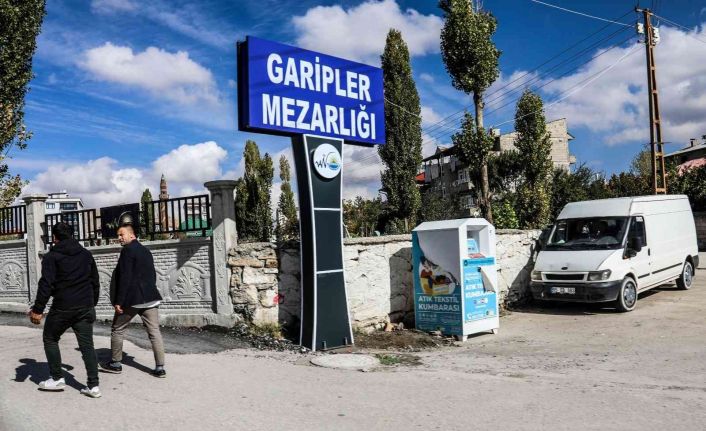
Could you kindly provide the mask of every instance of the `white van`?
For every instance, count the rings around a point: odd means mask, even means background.
[[[675,280],[680,289],[690,289],[699,261],[695,224],[688,198],[682,195],[657,195],[598,200],[570,203],[564,207],[538,255],[531,277],[531,289],[534,299],[547,300],[593,302],[615,302],[620,311],[630,311],[635,308],[639,293]]]

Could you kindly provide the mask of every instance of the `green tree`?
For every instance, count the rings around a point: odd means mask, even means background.
[[[612,175],[607,184],[611,197],[626,197],[647,195],[650,194],[650,187],[648,182],[646,182],[644,178],[637,174],[630,172],[620,172],[622,173]]]
[[[154,209],[152,203],[153,200],[151,192],[147,187],[143,193],[140,200],[141,204],[141,218],[142,216],[141,225],[141,233],[144,238],[147,233],[149,227],[154,228],[155,221],[154,216]]]
[[[673,166],[670,171],[668,186],[668,190],[670,194],[684,194],[688,196],[691,206],[694,211],[706,211],[706,165],[685,170],[680,173]]]
[[[494,143],[494,138],[484,130],[477,128],[477,124],[472,115],[467,112],[465,112],[460,131],[452,135],[452,142],[457,150],[457,155],[460,161],[469,168],[469,173],[474,186],[474,190],[476,194],[476,201],[478,202],[482,212],[487,219],[492,222],[492,209],[490,206],[490,200],[486,198],[483,191],[486,185],[489,191],[489,184],[484,185],[483,180],[485,172],[485,180],[488,181],[488,164],[491,157],[490,151],[492,150]]]
[[[420,209],[418,218],[420,222],[444,220],[453,219],[457,217],[459,212],[458,201],[450,198],[451,197],[443,197],[432,190],[427,190],[421,194],[422,198],[422,204]]]
[[[415,181],[415,177],[422,160],[421,148],[422,144],[422,133],[420,116],[421,110],[419,96],[413,79],[408,48],[399,31],[392,28],[388,33],[384,52],[381,57],[385,97],[385,110],[386,144],[377,147],[385,168],[381,175],[382,191],[386,198],[390,218],[395,225],[406,226],[408,232],[415,224],[415,218],[421,203],[421,197]]]
[[[294,239],[298,237],[298,233],[299,227],[296,206],[294,200],[294,195],[291,184],[291,172],[289,163],[286,157],[282,155],[279,162],[280,169],[281,189],[278,206],[278,215],[276,236],[278,241],[284,241]]]
[[[471,161],[464,158],[469,155],[470,151],[462,151],[460,159],[474,169],[478,169],[480,180],[481,190],[479,202],[484,215],[492,224],[493,220],[487,162],[489,152],[492,148],[492,140],[484,130],[483,119],[483,93],[499,76],[498,60],[501,53],[495,46],[491,39],[497,27],[497,21],[493,15],[485,11],[475,11],[470,0],[441,0],[438,5],[444,13],[445,22],[441,32],[441,53],[447,71],[451,77],[453,86],[467,94],[473,94],[475,113],[475,128],[461,127],[470,135],[464,140],[476,154]],[[473,160],[480,161],[479,165],[470,164]],[[468,118],[464,118],[464,124]]]
[[[611,197],[610,191],[606,186],[604,178],[586,165],[581,165],[572,173],[560,168],[555,168],[553,172],[553,177],[551,195],[551,220],[555,219],[567,203],[581,201],[597,199],[602,199]]]
[[[508,196],[500,200],[494,201],[493,204],[494,224],[497,229],[517,229],[519,225],[514,206],[513,200],[509,194]]]
[[[32,77],[32,60],[36,47],[36,39],[40,32],[45,10],[45,0],[0,0],[0,155],[0,206],[8,206],[20,193],[22,188],[26,183],[17,175],[10,175],[5,156],[13,146],[23,150],[31,136],[24,123],[24,103],[28,88],[28,84]]]
[[[490,189],[494,196],[502,196],[508,194],[511,190],[515,190],[519,187],[523,169],[523,165],[519,153],[515,150],[504,151],[491,155],[488,162]]]
[[[268,241],[272,240],[273,227],[271,207],[271,191],[274,174],[274,167],[271,157],[266,153],[264,157],[260,156],[259,148],[254,141],[247,140],[243,155],[245,167],[244,176],[237,182],[235,199],[236,213],[236,225],[239,237],[245,241]]]
[[[551,216],[551,198],[550,187],[552,167],[551,154],[551,141],[546,129],[546,123],[542,100],[540,96],[527,89],[520,98],[517,104],[515,119],[515,129],[517,133],[517,138],[514,143],[519,155],[519,160],[522,167],[522,183],[518,190],[518,194],[516,211],[519,218],[520,227],[532,229],[542,228],[547,225]]]
[[[352,200],[344,200],[343,205],[343,213],[344,223],[350,235],[353,236],[366,237],[374,235],[375,231],[379,229],[384,210],[382,201],[379,197],[374,199],[367,199],[359,196]]]

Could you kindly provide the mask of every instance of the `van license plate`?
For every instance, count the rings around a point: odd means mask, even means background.
[[[575,294],[575,288],[573,287],[551,287],[551,292],[555,294],[571,294],[571,295]]]

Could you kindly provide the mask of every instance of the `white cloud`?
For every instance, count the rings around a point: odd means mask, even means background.
[[[202,183],[209,180],[220,177],[222,173],[220,165],[227,157],[227,151],[214,142],[210,141],[193,145],[183,145],[160,157],[153,162],[153,170],[162,174],[173,181]]]
[[[163,98],[183,104],[191,104],[204,103],[212,105],[218,103],[218,94],[213,76],[211,71],[192,60],[187,52],[182,51],[171,53],[155,47],[149,47],[144,52],[134,53],[130,47],[114,45],[108,41],[105,45],[87,50],[78,65],[90,73],[95,79],[110,82],[132,86],[147,90],[155,97]]]
[[[317,6],[308,10],[303,16],[296,16],[291,19],[298,36],[296,42],[298,46],[372,64],[379,64],[379,57],[383,52],[387,33],[392,28],[400,30],[404,39],[408,45],[411,57],[439,52],[439,36],[443,23],[442,19],[435,15],[423,15],[413,9],[402,10],[395,0],[378,1],[370,0],[346,10],[341,6]]]
[[[133,1],[129,0],[93,0],[91,3],[91,8],[93,12],[100,14],[107,14],[115,12],[124,12],[133,11],[137,9],[137,5]]]
[[[168,2],[153,0],[149,2],[141,2],[137,0],[93,0],[90,7],[94,13],[105,15],[123,13],[128,13],[148,19],[170,29],[175,32],[186,36],[198,41],[220,49],[228,49],[240,37],[228,28],[223,28],[219,21],[220,17],[214,19],[203,15],[199,4],[180,4],[176,7]]]
[[[421,105],[422,126],[427,127],[437,123],[442,120],[442,116],[435,112],[432,107]]]
[[[633,45],[613,50],[592,61],[576,73],[556,81],[544,88],[554,98],[614,63],[629,51],[635,49],[639,51],[626,58],[612,69],[582,90],[556,105],[547,108],[548,117],[566,117],[570,127],[583,126],[603,136],[603,143],[609,145],[644,143],[649,141],[647,84],[645,74],[645,59],[640,48]],[[706,32],[702,26],[700,31],[694,29],[690,34],[663,24],[661,28],[661,41],[655,50],[663,141],[686,144],[689,138],[701,136],[706,130],[706,64],[703,60],[704,44],[692,36],[706,41]]]
[[[380,173],[384,169],[376,147],[346,145],[343,154],[344,161],[343,170],[343,199],[352,199],[359,195],[368,198],[372,198],[376,197],[381,186],[380,181]]]
[[[115,159],[104,157],[82,163],[70,162],[55,162],[47,169],[35,176],[24,190],[22,194],[35,193],[48,193],[66,189],[72,196],[81,197],[87,209],[139,201],[144,190],[149,187],[155,199],[159,191],[160,176],[164,173],[167,180],[170,195],[175,197],[206,193],[203,182],[223,178],[221,166],[227,156],[227,152],[213,141],[191,145],[184,145],[158,158],[147,169],[131,166],[121,166]]]

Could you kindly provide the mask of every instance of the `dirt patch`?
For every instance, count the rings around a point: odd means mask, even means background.
[[[422,365],[422,361],[420,357],[410,354],[398,354],[394,353],[386,354],[388,353],[382,354],[375,354],[375,356],[379,361],[381,365],[386,366],[417,366]]]
[[[446,346],[452,346],[455,340],[414,330],[399,330],[390,332],[378,331],[368,334],[357,334],[355,338],[355,344],[357,348],[363,349],[386,350],[397,350],[418,351],[422,350],[433,349]]]

